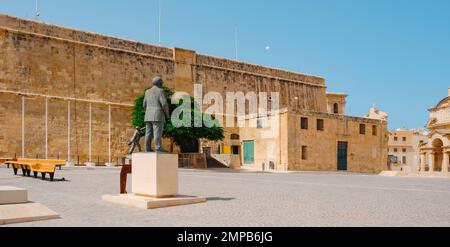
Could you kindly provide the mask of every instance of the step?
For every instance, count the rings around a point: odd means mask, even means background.
[[[33,221],[37,221],[54,219],[58,219],[60,217],[57,213],[38,203],[25,203],[23,204],[16,204],[0,205],[0,225],[8,224],[23,223]]]
[[[28,194],[26,189],[19,188],[11,186],[0,186],[0,205],[11,204],[16,204],[27,203],[28,201]]]

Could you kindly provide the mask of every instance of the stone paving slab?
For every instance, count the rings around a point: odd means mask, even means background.
[[[407,227],[422,226],[426,227],[443,226],[450,227],[450,180],[445,178],[397,177],[385,177],[374,175],[342,173],[297,173],[287,174],[208,171],[179,170],[180,194],[189,195],[201,195],[207,199],[207,203],[146,210],[115,205],[101,200],[104,194],[119,194],[119,169],[64,169],[56,174],[68,180],[52,182],[12,175],[12,170],[0,167],[0,186],[14,186],[27,189],[29,193],[29,200],[42,203],[60,214],[60,219],[9,225],[34,227],[45,226],[61,227],[70,226],[83,227],[110,226],[139,227],[143,226],[156,227],[197,227],[201,226],[210,227],[256,226],[261,227],[295,226],[367,227],[387,226],[392,227],[403,226]],[[129,180],[131,186],[131,174]]]

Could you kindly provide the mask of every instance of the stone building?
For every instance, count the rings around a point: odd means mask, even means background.
[[[394,158],[397,162],[394,161],[392,169],[395,170],[400,170],[406,172],[417,172],[420,167],[420,153],[419,146],[424,143],[428,140],[427,134],[422,130],[416,130],[398,129],[390,132],[388,146],[389,152],[389,156]]]
[[[308,116],[310,120],[324,119],[326,129],[321,133],[296,132],[298,125],[289,130],[290,135],[298,134],[299,138],[290,138],[289,143],[281,143],[279,148],[289,147],[289,161],[277,162],[276,167],[284,166],[294,170],[337,170],[337,149],[340,143],[342,158],[345,141],[349,157],[349,170],[360,171],[381,171],[386,163],[387,147],[383,137],[386,133],[386,122],[345,116],[345,94],[326,94],[325,78],[199,54],[190,50],[157,46],[37,22],[0,14],[0,156],[60,158],[79,164],[93,164],[117,163],[127,150],[126,141],[132,135],[131,116],[134,100],[150,85],[152,76],[161,74],[167,85],[177,91],[193,94],[194,84],[201,84],[204,93],[214,91],[223,95],[227,92],[280,92],[280,108],[289,110],[280,117],[299,120],[300,116]],[[247,144],[242,135],[246,130],[242,128],[226,128],[226,139],[221,143],[202,143],[202,150],[213,155],[217,153],[242,155]],[[307,162],[298,162],[299,158],[294,158],[304,144],[300,142],[294,145],[292,140],[305,138],[311,151]],[[367,126],[367,135],[360,134],[363,125]],[[377,135],[373,135],[369,130],[376,130]],[[166,139],[165,146],[171,145]],[[235,155],[229,160],[237,160]]]
[[[421,159],[421,165],[420,172],[437,172],[448,173],[449,171],[450,135],[450,87],[448,90],[448,97],[443,99],[435,106],[429,109],[430,116],[426,126],[429,130],[428,141],[420,146]]]
[[[272,169],[284,171],[344,171],[370,173],[378,173],[387,169],[387,122],[375,119],[353,117],[333,112],[314,112],[284,108],[275,114],[260,118],[249,118],[245,120],[247,127],[253,121],[257,121],[257,128],[241,128],[240,133],[243,149],[243,166],[264,169]],[[345,110],[345,104],[337,108]]]

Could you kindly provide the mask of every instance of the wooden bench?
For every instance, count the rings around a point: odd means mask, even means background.
[[[3,164],[4,164],[8,165],[8,169],[9,168],[9,164],[8,164],[5,162],[12,161],[15,159],[13,158],[8,158],[0,157],[0,165]]]
[[[38,172],[42,174],[42,179],[46,179],[45,178],[48,173],[51,181],[53,181],[55,172],[57,167],[59,167],[59,169],[66,164],[66,160],[55,160],[33,159],[17,159],[12,161],[8,161],[5,163],[12,166],[15,175],[17,175],[19,169],[21,169],[24,176],[30,176],[32,171],[35,178],[39,177],[38,176]]]

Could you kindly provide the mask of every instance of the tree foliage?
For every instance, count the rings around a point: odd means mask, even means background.
[[[191,96],[191,109],[184,109],[181,111],[189,111],[185,114],[191,115],[191,125],[188,127],[175,127],[171,120],[172,119],[167,119],[163,134],[163,137],[172,139],[180,148],[182,152],[198,152],[198,141],[202,139],[213,141],[218,141],[223,140],[224,136],[223,128],[219,126],[213,116],[209,116],[201,112],[195,101]],[[145,94],[140,96],[135,100],[133,116],[132,115],[133,127],[145,127],[145,123],[144,119],[145,115],[145,109],[142,108]],[[175,109],[183,104],[183,100],[180,100],[178,104],[171,104],[174,93],[172,89],[164,87],[169,102],[170,116]],[[202,127],[194,127],[194,123],[196,120],[202,122],[207,121],[203,119],[211,119],[215,124],[210,124],[206,125],[214,127],[207,127],[202,124]],[[179,120],[183,120],[183,115],[182,113]],[[144,135],[144,131],[140,134]]]

